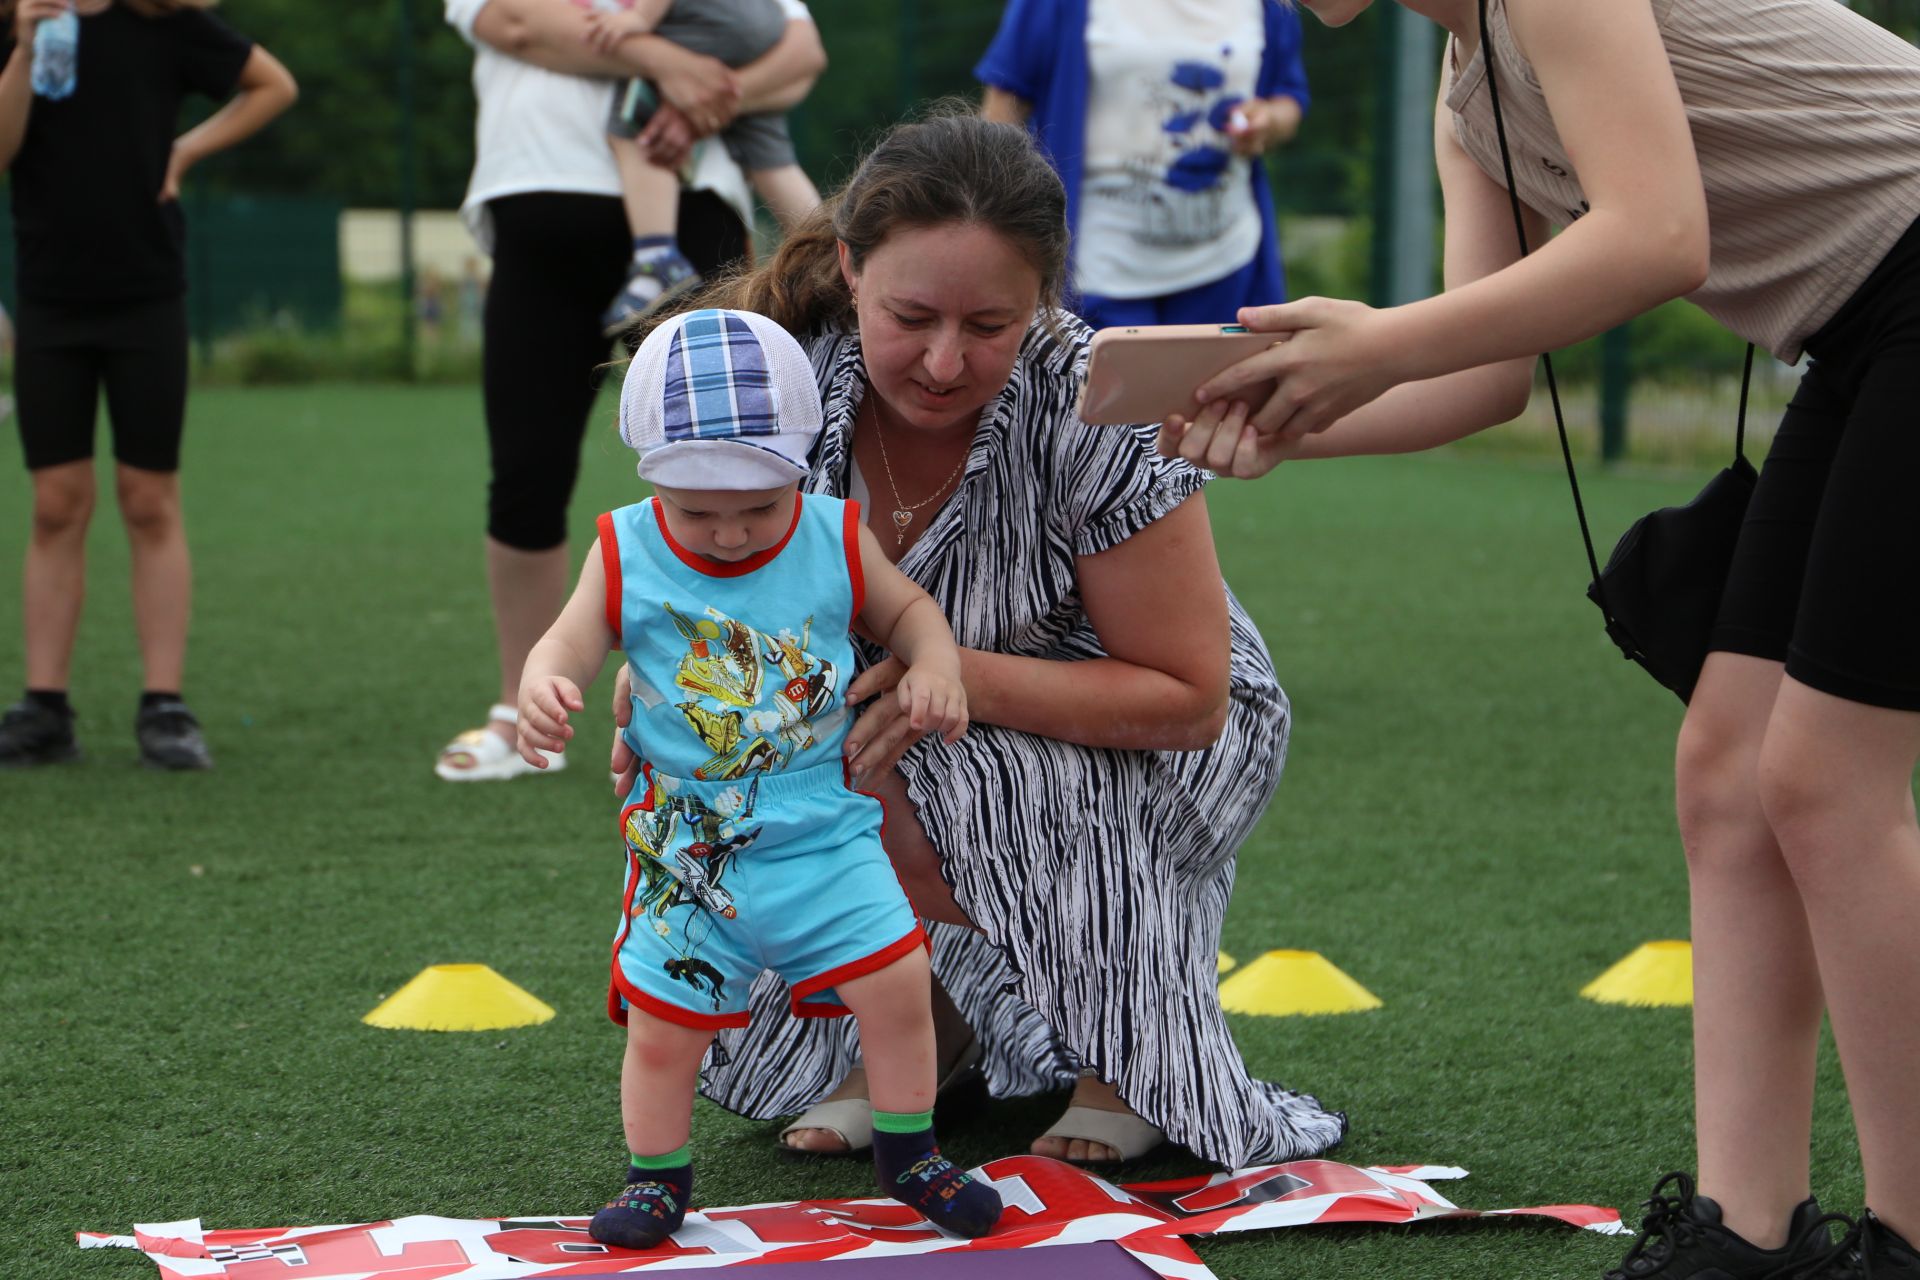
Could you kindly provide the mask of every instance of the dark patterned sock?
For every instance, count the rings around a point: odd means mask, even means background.
[[[670,1167],[644,1167],[635,1162],[627,1169],[627,1184],[618,1196],[595,1214],[589,1225],[589,1236],[600,1243],[627,1249],[642,1250],[657,1246],[681,1226],[688,1206],[693,1177],[684,1147],[674,1154],[682,1158],[678,1164]]]
[[[938,1226],[969,1238],[989,1233],[1002,1213],[1002,1201],[992,1187],[973,1178],[941,1155],[927,1112],[911,1118],[875,1111],[874,1153],[880,1191],[917,1211]],[[886,1123],[917,1119],[922,1127],[906,1132],[888,1131]]]

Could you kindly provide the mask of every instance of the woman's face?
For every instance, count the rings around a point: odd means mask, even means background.
[[[840,251],[843,274],[853,292],[864,358],[872,389],[895,419],[908,426],[934,431],[974,422],[982,408],[1003,390],[1040,299],[1039,272],[999,232],[968,222],[898,230],[871,251],[857,273],[843,244]]]
[[[1312,12],[1326,27],[1341,27],[1351,22],[1372,5],[1372,0],[1297,0],[1298,4]]]

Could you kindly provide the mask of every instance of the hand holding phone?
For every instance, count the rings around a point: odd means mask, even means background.
[[[1092,342],[1087,376],[1077,410],[1082,421],[1094,425],[1128,425],[1163,422],[1174,415],[1190,418],[1201,408],[1193,396],[1196,389],[1222,371],[1285,340],[1285,334],[1254,333],[1237,324],[1118,327],[1096,332]],[[1234,398],[1245,403],[1251,413],[1265,403],[1277,385],[1271,380],[1245,387]]]

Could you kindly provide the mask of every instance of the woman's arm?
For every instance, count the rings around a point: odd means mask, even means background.
[[[19,0],[12,15],[14,46],[0,74],[0,169],[9,168],[23,141],[32,104],[31,72],[32,44],[39,23],[57,15],[67,7],[66,0]]]
[[[989,86],[984,89],[980,116],[984,119],[992,122],[1025,125],[1031,113],[1031,104],[1006,90]]]
[[[694,53],[654,35],[635,35],[621,41],[615,49],[603,52],[592,46],[587,11],[565,0],[489,0],[474,18],[473,36],[509,56],[563,74],[614,79],[639,76],[654,83],[665,99],[680,109],[702,134],[714,131],[733,118],[740,89],[736,75],[717,59]]]
[[[177,200],[181,179],[195,164],[246,139],[282,113],[298,99],[298,87],[289,70],[260,45],[255,44],[243,65],[235,94],[220,109],[174,142],[159,199]]]
[[[789,110],[804,100],[828,65],[827,56],[816,24],[808,18],[789,20],[780,40],[763,55],[737,70],[741,96],[739,110],[743,113],[766,113]]]
[[[1596,7],[1579,0],[1509,0],[1514,28],[1538,74],[1564,145],[1577,167],[1591,210],[1544,245],[1530,232],[1538,251],[1421,302],[1380,310],[1322,299],[1245,310],[1240,319],[1251,328],[1290,334],[1289,341],[1211,381],[1202,394],[1226,396],[1256,380],[1278,376],[1282,386],[1253,416],[1257,429],[1291,438],[1326,429],[1393,386],[1502,362],[1515,362],[1590,337],[1703,283],[1708,268],[1708,233],[1705,197],[1687,120],[1648,0]],[[1501,199],[1486,199],[1488,179],[1470,184],[1469,208],[1457,208],[1452,156],[1459,151],[1443,116],[1435,128],[1447,211],[1449,257],[1458,236],[1477,247],[1514,234],[1502,187],[1490,183]]]
[[[1229,615],[1203,497],[1198,495],[1115,546],[1077,561],[1081,601],[1108,657],[1073,662],[960,649],[969,719],[1092,747],[1137,750],[1194,750],[1214,743],[1224,727],[1228,710],[1230,647]],[[849,732],[846,751],[864,773],[891,766],[911,740],[892,698],[880,698]],[[848,692],[849,704],[890,689],[902,671],[897,658],[864,671]]]

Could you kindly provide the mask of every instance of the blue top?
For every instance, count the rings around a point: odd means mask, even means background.
[[[1028,127],[1043,153],[1051,160],[1065,187],[1068,227],[1077,232],[1090,76],[1085,36],[1090,0],[1008,0],[996,36],[973,72],[978,82],[1013,94],[1031,105]],[[1305,109],[1310,103],[1301,53],[1302,36],[1298,14],[1277,0],[1262,0],[1265,35],[1256,91],[1260,97],[1290,96]],[[1262,224],[1262,238],[1256,254],[1256,295],[1285,300],[1271,193],[1261,159],[1255,156],[1250,166],[1250,181]]]
[[[708,560],[674,542],[655,498],[600,516],[600,548],[608,579],[607,619],[627,657],[633,680],[633,717],[623,736],[652,771],[692,781],[717,782],[838,763],[850,720],[843,697],[855,667],[849,630],[863,603],[858,504],[822,495],[796,495],[795,519],[781,543],[732,565]]]

